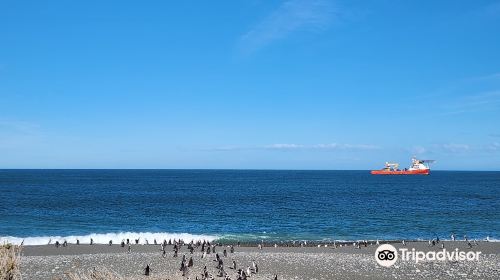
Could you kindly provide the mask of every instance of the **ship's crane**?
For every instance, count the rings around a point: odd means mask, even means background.
[[[391,163],[387,162],[385,163],[386,169],[391,170],[398,170],[399,166],[399,164],[397,163]]]

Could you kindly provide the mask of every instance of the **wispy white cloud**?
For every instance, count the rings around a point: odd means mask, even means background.
[[[36,144],[42,135],[41,130],[39,125],[35,123],[25,121],[0,119],[0,151],[4,153],[7,151],[11,152],[20,147],[28,148]]]
[[[494,73],[481,76],[475,77],[468,79],[471,81],[476,81],[491,80],[495,80],[500,79],[500,72],[496,72],[498,73]]]
[[[500,143],[496,142],[493,143],[488,146],[488,147],[490,150],[495,151],[500,151]]]
[[[300,30],[319,31],[325,30],[330,24],[335,17],[335,7],[331,1],[323,0],[290,0],[282,3],[278,8],[265,18],[258,23],[240,38],[240,47],[244,52],[249,53],[265,46],[277,40],[282,39],[288,36],[292,33]]]
[[[209,148],[204,150],[217,151],[231,151],[240,150],[249,149],[239,146],[221,146],[223,147]]]
[[[466,113],[471,113],[475,112],[496,110],[500,109],[500,90],[493,90],[491,91],[481,92],[479,93],[467,95],[456,98],[452,103],[446,104],[445,109],[441,114],[444,115],[450,115]]]
[[[222,151],[249,150],[371,150],[380,149],[380,147],[375,145],[367,144],[341,144],[337,143],[319,144],[307,145],[301,144],[279,143],[280,144],[275,144],[260,146],[227,146],[215,148],[209,150]]]
[[[307,146],[303,145],[293,144],[271,144],[273,145],[268,145],[260,148],[270,149],[281,150],[291,149],[303,149]]]
[[[0,119],[0,133],[18,133],[29,134],[34,132],[38,130],[39,129],[39,125],[34,123],[24,121],[14,120],[6,120]]]
[[[480,16],[495,17],[500,16],[500,2],[496,1],[492,3],[491,3],[480,8],[478,11]]]
[[[408,150],[413,154],[417,154],[419,155],[424,154],[429,151],[427,150],[429,149],[424,148],[426,147],[419,146],[415,146]]]
[[[379,147],[375,145],[363,144],[347,144],[331,143],[326,144],[303,145],[299,144],[275,144],[262,147],[266,149],[279,150],[295,150],[299,149],[304,150],[362,150],[368,150],[379,149]]]
[[[429,147],[417,146],[407,150],[416,155],[419,154],[440,154],[444,155],[453,154],[472,154],[483,153],[500,152],[500,143],[496,142],[491,143],[475,144],[455,143],[451,142],[453,143],[434,144],[427,146]]]
[[[453,152],[462,152],[467,151],[471,149],[471,146],[467,144],[448,143],[448,144],[439,145],[438,148],[440,148],[446,151]]]

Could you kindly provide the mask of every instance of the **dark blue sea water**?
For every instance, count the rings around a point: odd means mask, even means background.
[[[500,231],[500,172],[456,172],[434,171],[430,176],[373,176],[367,171],[271,171],[249,170],[0,170],[0,240],[18,242],[23,239],[32,244],[44,244],[51,238],[80,239],[84,241],[92,236],[95,241],[104,243],[112,239],[117,242],[126,236],[132,238],[139,235],[162,240],[169,237],[223,239],[236,239],[244,241],[277,240],[429,239],[437,235],[442,239],[448,239],[452,231],[461,237],[465,234],[470,238],[483,239],[487,237],[498,240]]]

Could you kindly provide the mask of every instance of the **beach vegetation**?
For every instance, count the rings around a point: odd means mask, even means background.
[[[9,244],[5,244],[0,246],[0,280],[18,280],[22,279],[20,270],[22,246],[16,246]]]

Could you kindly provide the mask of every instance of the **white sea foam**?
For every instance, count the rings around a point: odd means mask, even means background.
[[[108,244],[111,239],[114,244],[119,244],[123,240],[130,239],[131,243],[135,244],[135,239],[139,239],[139,244],[146,244],[146,239],[150,244],[154,244],[154,240],[160,243],[164,240],[177,240],[181,239],[185,242],[188,242],[201,240],[212,241],[218,239],[218,236],[212,235],[197,235],[186,233],[170,233],[160,232],[156,233],[146,232],[121,232],[117,233],[111,233],[82,235],[78,236],[77,235],[67,236],[46,236],[24,237],[4,236],[0,236],[0,244],[4,244],[7,243],[19,245],[24,241],[23,245],[46,245],[50,243],[53,244],[58,240],[61,244],[65,241],[75,244],[79,240],[81,244],[89,244],[91,238],[95,244]]]

